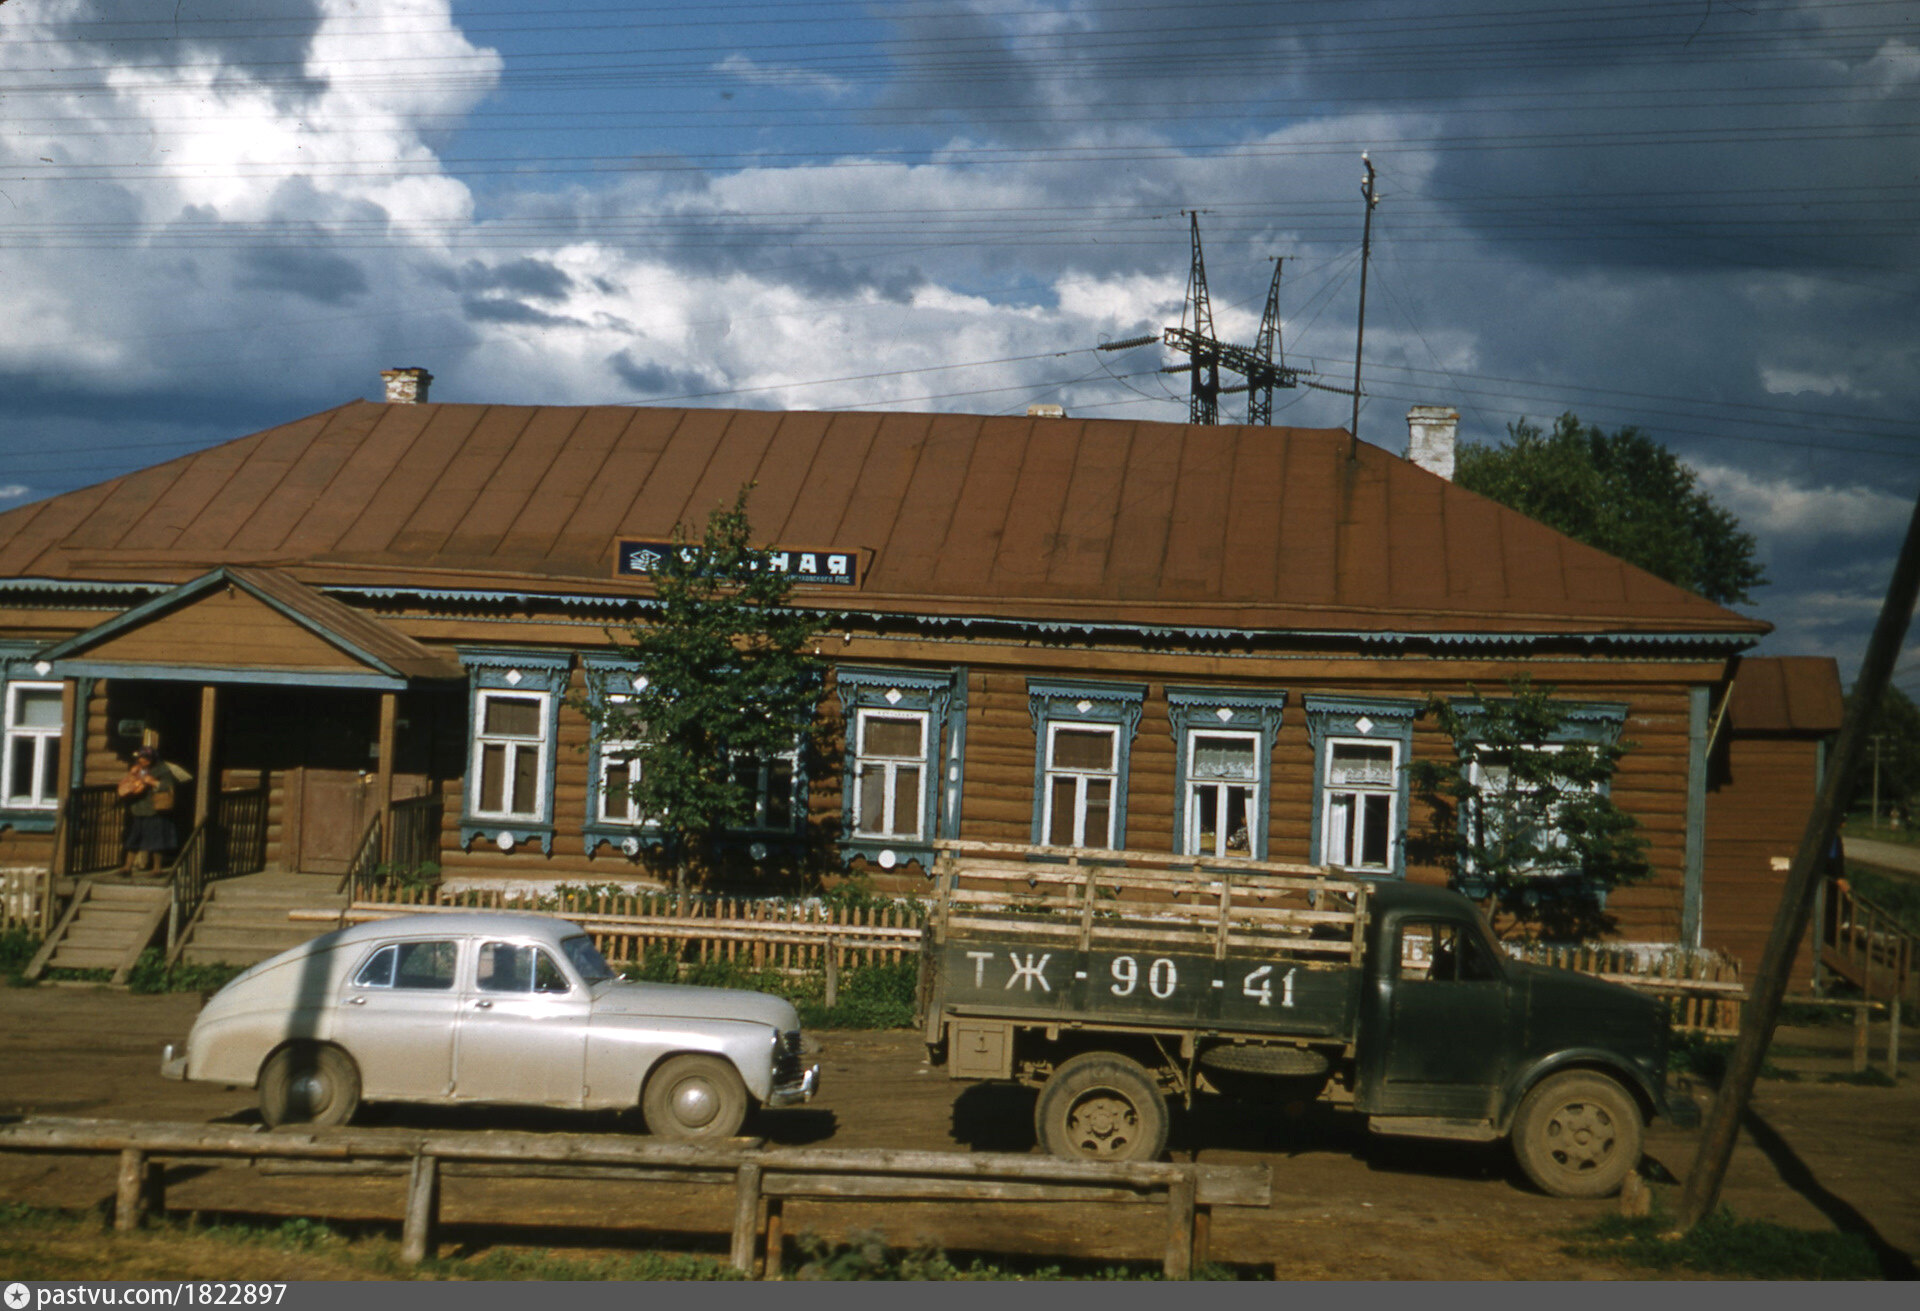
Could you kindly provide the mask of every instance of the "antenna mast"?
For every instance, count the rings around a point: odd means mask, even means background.
[[[1364,333],[1368,265],[1370,253],[1371,216],[1378,199],[1374,191],[1375,171],[1367,155],[1363,153],[1363,161],[1366,171],[1361,190],[1365,201],[1361,274],[1354,374],[1352,415],[1350,426],[1350,460],[1358,460],[1358,421],[1362,395],[1361,386],[1361,369]]]

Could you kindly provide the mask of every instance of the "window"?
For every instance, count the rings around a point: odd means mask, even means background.
[[[957,836],[965,710],[964,669],[919,670],[843,664],[835,669],[836,690],[846,719],[841,844],[843,858],[863,857],[889,869],[907,861],[919,861],[923,869],[931,871],[935,836]]]
[[[1266,859],[1268,852],[1267,814],[1270,791],[1270,761],[1287,694],[1282,690],[1170,687],[1165,691],[1176,750],[1175,815],[1175,849],[1181,854],[1215,858]]]
[[[571,988],[566,977],[552,957],[537,947],[489,941],[481,947],[476,959],[476,987],[483,992],[564,994]]]
[[[471,812],[477,816],[495,816],[539,821],[545,818],[541,781],[545,773],[546,721],[552,706],[547,696],[483,692],[479,696],[480,727],[475,736],[475,772],[480,782]]]
[[[1366,875],[1397,876],[1404,874],[1408,795],[1408,767],[1417,702],[1311,694],[1303,700],[1315,757],[1315,804],[1310,858],[1316,863]]]
[[[1328,744],[1323,793],[1323,859],[1326,864],[1351,869],[1385,872],[1393,867],[1395,840],[1399,832],[1396,813],[1399,744],[1332,740]]]
[[[1029,678],[1029,709],[1036,735],[1033,843],[1060,847],[1123,848],[1126,840],[1128,781],[1131,745],[1138,727],[1146,690],[1145,686]]]
[[[734,766],[734,781],[748,790],[753,800],[753,816],[739,829],[787,833],[794,831],[802,811],[799,789],[801,780],[798,745],[792,750],[767,758],[737,757]]]
[[[633,795],[633,788],[640,782],[643,767],[640,754],[643,743],[640,737],[596,742],[595,815],[598,824],[617,827],[634,827],[655,823],[642,812]],[[615,694],[606,697],[607,703],[622,704],[632,700],[629,695]],[[636,726],[643,732],[645,726]]]
[[[470,673],[470,744],[460,833],[463,846],[484,839],[505,850],[536,840],[551,855],[553,835],[553,801],[559,698],[567,683],[572,657],[528,649],[462,647],[458,654]]]
[[[1069,722],[1048,725],[1044,829],[1046,845],[1066,847],[1115,848],[1114,800],[1118,790],[1118,728],[1077,724]]]
[[[1501,967],[1483,941],[1467,926],[1454,921],[1415,921],[1402,924],[1398,977],[1403,980],[1441,983],[1498,981],[1504,976]]]
[[[927,781],[926,770],[928,717],[926,712],[860,709],[856,718],[853,831],[856,835],[915,840],[923,837],[923,813]]]
[[[62,685],[56,682],[16,682],[4,685],[4,756],[0,756],[0,805],[10,809],[55,810],[58,798],[58,759],[62,725]]]
[[[359,987],[442,991],[452,989],[455,981],[456,944],[451,941],[391,943],[380,948],[363,966],[353,981]]]

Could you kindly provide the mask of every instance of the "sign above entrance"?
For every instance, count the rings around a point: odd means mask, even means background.
[[[762,558],[773,571],[788,574],[795,585],[859,587],[860,552],[852,549],[804,549],[777,547],[767,551]],[[616,576],[644,576],[650,574],[674,550],[690,552],[696,548],[686,546],[675,547],[671,542],[622,539],[617,543],[615,570]]]

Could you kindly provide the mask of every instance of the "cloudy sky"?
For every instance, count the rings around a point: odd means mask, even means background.
[[[904,0],[514,5],[485,0],[0,0],[0,507],[19,504],[362,396],[377,397],[381,367],[426,365],[440,400],[1013,412],[1050,400],[1078,415],[1182,420],[1187,404],[1162,348],[1093,349],[1180,322],[1188,265],[1187,210],[1199,210],[1220,335],[1251,340],[1276,256],[1282,258],[1285,361],[1328,387],[1351,381],[1365,150],[1378,168],[1362,438],[1401,450],[1408,404],[1457,405],[1466,440],[1497,441],[1517,417],[1638,424],[1679,451],[1759,538],[1772,581],[1752,608],[1779,627],[1766,651],[1838,655],[1851,682],[1920,478],[1920,12],[1907,0],[1609,2],[1550,0]],[[1276,423],[1344,426],[1348,398],[1306,386],[1276,394]],[[1920,694],[1920,649],[1898,679]]]

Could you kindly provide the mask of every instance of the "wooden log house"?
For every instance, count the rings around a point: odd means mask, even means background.
[[[1741,660],[1767,628],[1455,486],[1445,476],[1339,431],[1022,417],[426,403],[424,371],[393,371],[416,386],[385,402],[356,402],[0,514],[0,668],[6,701],[0,864],[78,875],[117,855],[101,796],[143,735],[197,775],[191,819],[218,827],[228,797],[265,795],[261,862],[338,881],[382,820],[379,853],[437,857],[446,879],[593,883],[646,876],[651,834],[627,812],[619,744],[597,743],[567,697],[622,677],[607,630],[647,619],[647,553],[752,482],[751,523],[795,577],[795,600],[817,611],[839,760],[751,762],[762,805],[739,850],[766,865],[864,869],[900,888],[920,886],[935,838],[957,837],[1322,862],[1374,877],[1441,878],[1407,861],[1409,759],[1452,755],[1420,705],[1429,694],[1493,694],[1524,672],[1576,707],[1573,731],[1632,739],[1612,793],[1642,823],[1657,875],[1610,905],[1627,940],[1740,945],[1771,902],[1838,709],[1832,661]],[[1421,408],[1420,425],[1451,451],[1447,412]],[[1761,710],[1789,668],[1794,715]]]

